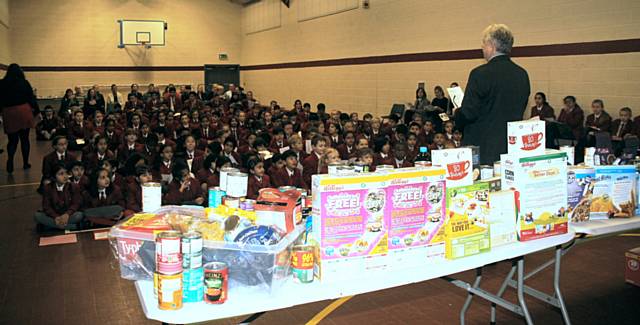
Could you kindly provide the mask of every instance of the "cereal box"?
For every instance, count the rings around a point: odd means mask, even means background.
[[[314,175],[312,179],[313,191],[313,210],[312,229],[313,237],[318,241],[318,269],[316,273],[323,281],[340,277],[356,276],[364,270],[365,257],[370,256],[386,255],[388,248],[387,237],[388,221],[385,217],[386,194],[385,189],[388,176],[383,174],[365,173],[356,175]]]
[[[635,215],[636,201],[636,173],[635,166],[631,165],[622,165],[618,166],[595,166],[595,183],[593,187],[593,195],[590,208],[590,219],[595,220],[606,219],[616,217],[630,217]]]
[[[567,160],[566,153],[556,150],[547,150],[543,155],[528,157],[523,157],[511,155],[502,155],[501,163],[503,168],[502,181],[502,189],[516,189],[516,206],[518,213],[516,230],[520,241],[527,241],[566,233],[568,229],[567,206]]]
[[[448,219],[445,229],[446,258],[453,259],[473,255],[490,250],[490,242],[488,222],[490,209],[489,200],[489,193],[490,187],[488,183],[477,183],[469,186],[451,187],[447,188],[447,215]]]
[[[592,195],[595,182],[595,169],[588,167],[578,167],[570,166],[567,173],[568,201],[568,214],[571,221],[576,222],[585,221],[589,220],[590,208],[592,200]]]
[[[489,194],[490,210],[488,218],[488,222],[490,230],[491,247],[495,247],[511,243],[517,241],[516,232],[516,219],[517,213],[515,201],[515,190],[505,190],[503,191],[491,191]]]
[[[545,121],[533,119],[531,120],[508,122],[507,125],[507,132],[508,154],[524,157],[543,155],[545,152]]]
[[[455,149],[434,150],[432,153],[432,162],[434,166],[440,166],[446,169],[446,179],[447,187],[465,186],[473,184],[472,153],[472,148],[457,148]]]
[[[400,266],[408,266],[425,261],[427,259],[436,259],[444,257],[444,250],[442,232],[445,220],[445,171],[442,167],[421,169],[409,168],[397,169],[390,173],[390,179],[386,191],[387,195],[385,215],[389,218],[389,228],[388,233],[390,258]]]

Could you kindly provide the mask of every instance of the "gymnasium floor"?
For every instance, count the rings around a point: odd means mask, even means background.
[[[41,157],[50,150],[49,143],[32,141],[32,169],[26,172],[18,168],[12,178],[5,173],[6,151],[0,158],[0,238],[0,324],[160,324],[146,319],[139,304],[133,282],[120,279],[116,262],[112,256],[107,241],[94,241],[90,233],[79,234],[79,243],[38,248],[39,235],[35,231],[32,215],[40,205],[40,196],[35,192],[36,186],[28,184],[40,181]],[[636,316],[640,305],[640,289],[624,283],[624,251],[640,245],[640,231],[630,236],[617,236],[587,242],[573,249],[563,260],[562,288],[573,324],[637,324]],[[319,324],[458,324],[458,313],[466,297],[465,292],[441,280],[440,279],[353,297],[325,317]],[[305,324],[329,305],[330,300],[267,313],[257,320],[253,324]],[[532,299],[527,299],[535,323],[542,324],[562,324],[560,313]],[[476,299],[468,313],[468,324],[487,324],[489,319],[489,304]],[[489,267],[485,270],[484,287],[494,292],[509,266],[503,263]],[[548,290],[552,272],[546,271],[527,282]],[[503,310],[498,309],[498,324],[521,324],[522,320]],[[543,261],[550,257],[550,252],[544,252],[532,256],[525,261],[529,265]],[[214,321],[209,324],[236,324],[247,317]],[[468,280],[472,280],[473,272],[466,272],[455,276]],[[0,145],[6,149],[6,137],[1,135]],[[508,291],[507,299],[514,299],[514,291]],[[23,163],[18,155],[16,167]]]

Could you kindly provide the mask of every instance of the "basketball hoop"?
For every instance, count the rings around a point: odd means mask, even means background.
[[[147,42],[145,41],[141,41],[140,44],[146,49],[151,49],[152,46]]]

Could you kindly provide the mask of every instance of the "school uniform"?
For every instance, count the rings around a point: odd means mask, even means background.
[[[320,158],[314,151],[302,162],[303,168],[303,179],[305,184],[307,188],[311,188],[311,183],[312,175],[319,173],[319,168]]]
[[[285,138],[281,141],[277,141],[274,139],[272,139],[270,144],[269,147],[269,151],[273,152],[274,153],[280,153],[280,149],[290,146],[289,145]]]
[[[242,166],[242,161],[239,154],[236,152],[234,151],[228,154],[227,153],[223,153],[223,155],[230,159],[233,166],[233,167],[238,168],[241,166]]]
[[[303,179],[302,174],[297,168],[294,168],[293,171],[289,170],[286,166],[280,170],[278,172],[271,180],[274,187],[289,186],[293,186],[297,188],[303,188],[305,189],[310,188],[306,184]]]
[[[95,170],[100,162],[105,160],[109,161],[115,159],[115,155],[111,150],[107,150],[105,153],[101,153],[94,151],[93,151],[86,155],[86,158],[84,159],[85,163],[85,167],[89,172],[89,173]]]
[[[135,153],[144,154],[145,149],[144,145],[137,143],[130,145],[126,143],[122,143],[119,147],[117,151],[117,159],[120,164],[124,165],[125,163],[131,155]]]
[[[36,222],[48,227],[53,228],[72,230],[78,229],[79,225],[83,218],[83,214],[79,211],[82,198],[80,193],[73,185],[69,183],[59,186],[55,181],[44,186],[43,190],[42,209],[34,214],[34,218]],[[65,214],[69,215],[68,223],[64,228],[55,224],[55,218]]]
[[[395,168],[403,168],[412,167],[415,165],[406,159],[406,158],[402,160],[399,160],[395,158],[392,158],[392,164],[394,167]]]
[[[348,146],[345,144],[340,144],[336,149],[339,153],[342,160],[347,160],[354,154],[356,150],[354,145],[350,146]]]
[[[192,152],[185,151],[184,156],[185,159],[188,165],[191,172],[195,174],[204,167],[204,162],[205,158],[204,155],[204,151],[197,149],[196,149]]]
[[[380,153],[376,153],[374,156],[374,164],[375,166],[382,165],[393,165],[393,161],[392,163],[393,157],[389,154],[385,154],[381,152]]]
[[[68,181],[73,185],[77,187],[77,188],[80,192],[81,193],[87,189],[89,185],[89,180],[87,176],[85,175],[84,175],[79,178],[81,179],[75,180],[72,176],[71,179]]]
[[[97,193],[90,193],[89,191],[85,191],[83,195],[83,205],[85,217],[94,224],[112,226],[119,220],[124,209],[125,203],[124,197],[122,192],[118,186],[111,185],[109,188],[99,189]]]
[[[36,139],[40,141],[51,140],[55,135],[53,129],[57,131],[60,127],[59,120],[55,117],[49,119],[43,118],[36,126]]]
[[[196,172],[196,179],[197,179],[199,183],[204,184],[202,183],[207,183],[208,178],[216,174],[215,172],[210,169],[212,168],[204,168]]]
[[[246,198],[256,200],[259,194],[259,190],[265,188],[270,188],[271,184],[270,179],[268,175],[263,175],[262,177],[258,177],[254,175],[250,175],[248,181],[248,186]]]
[[[173,177],[172,174],[172,169],[174,162],[173,160],[169,161],[164,161],[164,160],[160,162],[160,164],[156,166],[152,172],[152,175],[154,180],[166,183],[172,182],[171,181]]]
[[[124,216],[128,217],[134,214],[142,211],[142,187],[137,181],[132,183],[127,184],[126,191],[126,195]]]
[[[328,144],[333,148],[335,148],[337,149],[339,145],[343,144],[344,142],[341,136],[339,135],[336,135],[332,136],[327,136],[329,140]]]
[[[65,166],[77,160],[75,156],[67,151],[67,152],[60,154],[56,151],[50,153],[43,157],[42,169],[42,173],[43,179],[51,178],[55,177],[54,173],[53,171],[56,165],[62,164]]]
[[[122,134],[119,130],[115,130],[111,133],[105,130],[104,134],[107,139],[108,145],[108,149],[114,152],[116,151],[123,142],[122,139]]]
[[[165,205],[176,205],[191,204],[195,204],[194,202],[197,198],[202,197],[200,185],[196,179],[190,178],[189,181],[189,188],[184,191],[185,192],[180,192],[181,183],[176,179],[169,183],[167,193],[163,195],[162,202]]]

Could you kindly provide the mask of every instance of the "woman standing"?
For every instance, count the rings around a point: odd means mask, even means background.
[[[40,113],[37,101],[30,84],[25,78],[25,76],[20,66],[14,63],[9,65],[4,79],[0,80],[0,106],[4,123],[4,130],[8,137],[8,156],[6,168],[9,174],[13,173],[14,168],[13,159],[17,149],[18,142],[20,142],[23,159],[23,168],[28,170],[31,166],[29,163],[29,155],[30,149],[29,134],[30,128],[34,127],[34,116]]]

